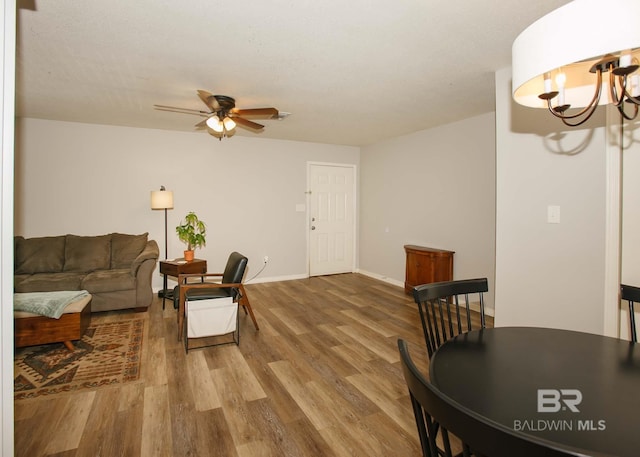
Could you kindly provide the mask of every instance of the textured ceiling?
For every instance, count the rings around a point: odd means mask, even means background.
[[[285,120],[264,120],[266,127],[260,134],[238,128],[238,135],[360,146],[494,110],[494,71],[511,64],[511,43],[520,32],[538,18],[569,1],[565,0],[353,0],[349,1],[285,0],[237,1],[196,0],[27,0],[19,1],[17,49],[17,116],[160,129],[192,131],[201,117],[153,110],[154,103],[206,110],[196,94],[197,88],[234,97],[238,108],[274,107],[293,114]]]

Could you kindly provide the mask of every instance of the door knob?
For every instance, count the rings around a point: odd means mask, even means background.
[[[311,226],[311,230],[315,230],[317,228],[315,226]]]

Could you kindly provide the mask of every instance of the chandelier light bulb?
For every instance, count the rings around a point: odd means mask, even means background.
[[[552,90],[552,84],[550,72],[549,74],[548,72],[544,74],[544,92],[546,93],[550,93]]]
[[[619,66],[622,68],[626,68],[630,66],[631,64],[631,57],[632,59],[630,52],[627,51],[620,56],[619,62]]]
[[[564,105],[564,89],[566,81],[566,75],[562,72],[557,74],[555,79],[557,87],[558,87],[558,104],[560,105]]]

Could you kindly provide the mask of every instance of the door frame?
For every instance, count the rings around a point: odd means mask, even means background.
[[[328,166],[352,169],[353,173],[353,221],[352,234],[353,238],[351,258],[351,272],[357,272],[356,258],[357,260],[357,249],[359,242],[357,235],[358,231],[359,218],[358,209],[358,200],[359,196],[357,191],[359,179],[357,164],[329,162],[307,161],[307,178],[305,196],[306,194],[306,221],[305,225],[306,237],[306,277],[310,278],[310,222],[311,176],[311,170],[313,166]]]
[[[1,5],[0,22],[0,53],[2,57],[0,64],[0,164],[0,301],[4,305],[0,311],[0,351],[1,355],[0,390],[2,409],[0,416],[0,454],[5,455],[14,455],[14,385],[13,374],[14,336],[13,301],[14,247],[14,194],[15,103],[17,2],[3,0]]]

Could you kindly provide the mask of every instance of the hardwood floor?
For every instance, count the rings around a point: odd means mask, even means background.
[[[426,353],[417,308],[403,289],[355,273],[281,282],[246,285],[247,292],[261,329],[256,332],[249,317],[241,312],[240,323],[241,332],[240,345],[229,345],[190,350],[188,356],[177,339],[176,316],[171,304],[163,313],[160,299],[156,298],[147,313],[138,313],[148,319],[143,346],[141,379],[132,383],[15,402],[15,456],[97,457],[122,456],[222,456],[227,457],[298,456],[420,456],[421,452],[407,390],[400,368],[396,341],[399,336],[407,340],[416,363],[426,373]],[[95,313],[94,319],[116,320],[132,312]]]

